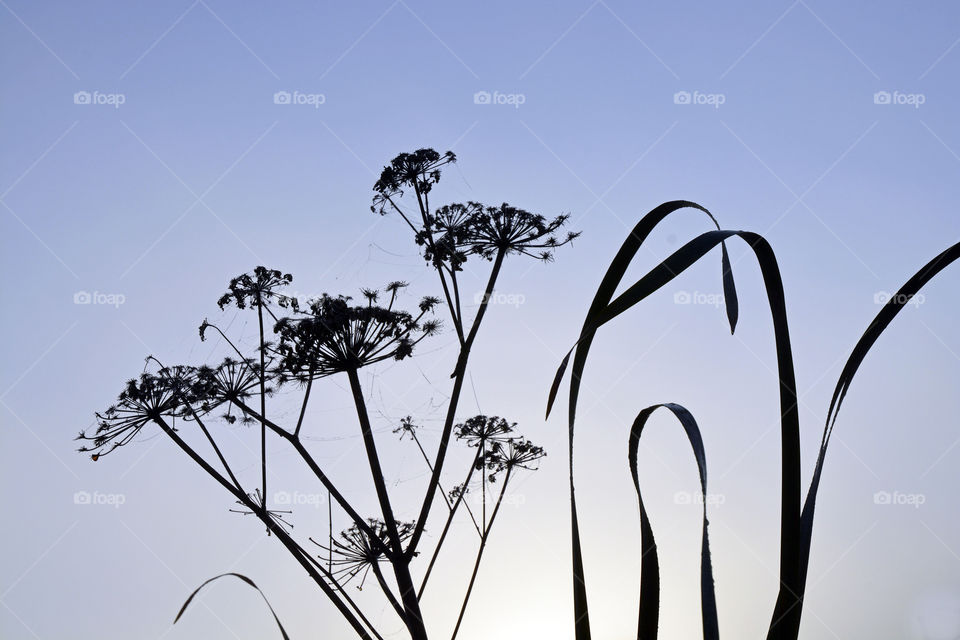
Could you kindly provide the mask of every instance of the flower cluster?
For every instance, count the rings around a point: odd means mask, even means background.
[[[469,446],[481,449],[475,463],[475,470],[487,469],[489,482],[496,482],[496,474],[511,468],[535,469],[534,463],[546,455],[543,448],[535,445],[522,436],[514,435],[516,424],[496,416],[476,415],[455,426],[454,433],[457,439],[465,441]],[[459,485],[450,492],[450,498],[455,499],[469,490],[465,485]]]
[[[310,538],[319,547],[330,554],[332,558],[331,563],[335,568],[331,574],[338,580],[345,576],[342,584],[345,585],[362,572],[360,588],[368,572],[373,566],[386,558],[384,550],[389,548],[389,538],[386,523],[379,519],[368,519],[369,528],[375,534],[377,541],[372,540],[369,534],[355,524],[340,534],[341,539],[332,539],[329,546],[325,546]],[[401,543],[407,541],[412,535],[415,527],[413,522],[395,522]]]
[[[477,468],[486,467],[488,481],[494,484],[497,480],[497,474],[507,470],[521,468],[529,470],[536,470],[534,463],[546,455],[543,448],[535,445],[523,437],[512,437],[503,442],[497,442],[482,456],[477,461]]]
[[[435,267],[459,271],[469,255],[475,254],[491,260],[497,255],[522,254],[546,261],[552,259],[552,250],[570,242],[580,234],[575,232],[558,235],[570,217],[566,214],[550,219],[504,203],[498,206],[485,206],[478,202],[454,203],[431,210],[427,196],[440,177],[440,167],[456,160],[450,151],[443,155],[431,149],[421,149],[412,153],[399,154],[383,172],[374,187],[373,211],[382,215],[391,210],[397,212],[414,232],[417,244],[422,247],[424,258]],[[404,188],[413,188],[416,193],[419,216],[410,216],[399,206],[397,199],[404,194]]]
[[[459,424],[454,427],[454,434],[457,439],[466,441],[467,445],[473,447],[484,447],[488,448],[495,443],[503,443],[509,440],[517,423],[510,423],[501,417],[495,416],[476,415]]]
[[[508,254],[513,253],[531,256],[546,261],[552,260],[552,250],[558,247],[569,243],[579,236],[579,232],[568,232],[561,238],[555,234],[568,222],[569,215],[562,215],[549,219],[503,203],[498,207],[484,207],[474,217],[471,223],[470,238],[471,250],[487,259],[491,259],[499,253]]]
[[[158,422],[167,417],[175,417],[183,404],[182,388],[181,381],[173,382],[167,376],[144,373],[139,378],[129,380],[115,403],[103,412],[95,414],[97,425],[96,431],[91,436],[82,431],[76,439],[91,443],[80,448],[80,452],[91,452],[91,458],[95,461],[113,450],[130,442],[146,424],[152,421]]]
[[[440,207],[434,213],[426,212],[423,216],[423,226],[416,231],[415,238],[416,243],[423,248],[424,258],[436,267],[444,265],[455,271],[459,271],[473,249],[471,242],[475,219],[482,206],[474,202],[469,202],[465,204],[456,203]]]
[[[401,360],[411,354],[414,346],[425,337],[439,330],[439,321],[422,319],[440,301],[432,296],[422,299],[419,306],[420,312],[417,316],[392,308],[397,292],[406,283],[394,282],[385,289],[391,294],[389,303],[385,306],[378,305],[379,292],[371,290],[362,292],[368,304],[351,305],[349,297],[324,295],[312,301],[304,317],[283,318],[276,324],[275,331],[280,337],[278,348],[279,364],[276,370],[283,381],[291,380],[304,381],[358,368],[388,359]]]
[[[291,530],[295,527],[283,517],[292,514],[291,510],[268,509],[266,503],[266,499],[258,487],[252,492],[246,493],[249,503],[255,510],[250,509],[247,503],[239,500],[235,502],[242,508],[229,509],[230,512],[245,515],[257,515],[258,511],[263,513],[280,527]],[[266,531],[270,536],[270,529]]]
[[[262,266],[257,266],[252,274],[243,274],[232,279],[228,286],[228,290],[218,301],[218,306],[222,309],[232,303],[238,308],[243,309],[249,305],[254,307],[262,306],[271,301],[276,300],[280,306],[285,307],[289,306],[296,311],[298,305],[296,298],[281,295],[277,291],[282,287],[289,285],[292,281],[292,274],[284,274],[277,270],[268,269]]]
[[[432,149],[426,148],[409,153],[403,153],[395,157],[388,166],[384,167],[380,177],[373,187],[376,194],[371,210],[382,215],[386,213],[388,207],[395,207],[392,198],[402,196],[405,188],[413,188],[419,197],[425,197],[440,180],[440,167],[456,162],[456,157],[451,151],[441,154]]]
[[[195,406],[198,413],[210,413],[218,407],[227,404],[227,412],[222,416],[227,422],[234,423],[238,417],[233,414],[235,402],[246,401],[259,385],[262,373],[259,362],[252,359],[237,360],[232,358],[226,358],[218,367],[201,366],[196,369],[195,380],[191,386],[189,398]],[[241,412],[241,420],[246,424],[253,420],[246,414]],[[269,396],[273,391],[272,387],[266,387],[265,391]],[[272,376],[269,368],[265,373],[268,379]]]
[[[403,417],[399,426],[393,429],[393,434],[399,434],[401,440],[408,435],[414,440],[416,440],[416,431],[420,428],[419,425],[415,424],[411,416]]]

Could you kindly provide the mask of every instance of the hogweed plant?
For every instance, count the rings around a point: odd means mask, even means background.
[[[753,232],[722,230],[706,208],[690,201],[671,201],[654,208],[637,223],[611,262],[587,312],[579,338],[561,362],[549,393],[546,412],[549,416],[572,356],[568,404],[568,456],[572,535],[573,586],[576,640],[591,640],[591,630],[574,479],[574,435],[580,387],[589,351],[598,329],[664,287],[707,254],[720,245],[723,288],[731,334],[736,328],[739,307],[725,241],[738,237],[746,242],[756,255],[772,317],[778,368],[781,435],[781,509],[779,590],[767,635],[768,640],[798,640],[812,538],[815,506],[829,441],[842,403],[861,364],[882,333],[925,284],[960,257],[960,242],[950,247],[931,260],[890,297],[855,346],[842,371],[827,410],[822,439],[806,499],[801,503],[800,428],[796,385],[783,286],[775,254],[765,238]],[[654,640],[658,637],[660,582],[659,561],[652,526],[644,506],[638,474],[638,443],[650,414],[662,408],[672,413],[684,431],[695,455],[703,497],[701,564],[701,613],[704,640],[719,639],[718,618],[708,532],[706,455],[700,429],[692,414],[680,404],[655,404],[640,411],[629,430],[627,459],[639,505],[641,566],[637,640]],[[684,245],[617,296],[628,267],[652,231],[663,219],[680,210],[696,210],[708,216],[717,230],[704,233]]]
[[[347,589],[364,586],[370,574],[412,640],[427,640],[429,628],[419,605],[456,517],[468,518],[479,542],[452,638],[460,631],[486,547],[511,480],[524,470],[534,470],[545,452],[518,433],[515,424],[497,416],[478,415],[457,421],[469,357],[505,261],[513,255],[551,261],[553,250],[572,241],[577,233],[561,233],[568,216],[546,218],[506,204],[487,206],[474,202],[433,207],[429,200],[445,166],[456,161],[454,154],[422,149],[395,157],[375,184],[372,212],[398,216],[410,230],[429,268],[437,273],[442,297],[423,297],[411,311],[401,307],[405,282],[391,282],[381,290],[366,289],[357,297],[324,294],[305,303],[285,292],[293,276],[261,266],[232,280],[217,304],[222,309],[233,307],[256,317],[256,343],[252,351],[226,330],[204,319],[198,332],[201,341],[215,334],[231,355],[218,364],[168,366],[151,355],[143,374],[127,382],[116,403],[97,415],[96,431],[78,436],[94,461],[132,442],[145,429],[158,429],[229,494],[235,504],[230,511],[254,516],[307,573],[361,639],[384,638]],[[359,371],[383,362],[408,360],[421,342],[443,330],[438,309],[447,315],[458,349],[439,440],[434,450],[421,440],[414,416],[402,419],[394,432],[415,444],[429,473],[421,500],[411,509],[397,504],[389,491]],[[307,446],[306,434],[324,429],[307,418],[313,391],[328,378],[347,379],[378,508],[376,513],[361,513],[322,466],[317,451]],[[269,448],[290,447],[330,497],[326,532],[299,533],[296,511],[277,509],[268,492]],[[256,434],[257,480],[253,482],[237,470],[251,467],[250,459],[229,459],[224,451],[225,425],[239,421]],[[472,317],[463,300],[462,273],[468,260],[489,266],[486,284]],[[441,484],[449,454],[455,444],[473,455],[448,491]],[[270,400],[279,390],[296,395],[298,409],[291,420]],[[428,554],[423,538],[430,516],[441,510],[442,530]],[[177,621],[199,590],[217,578],[233,576],[257,588],[248,577],[230,572],[205,581],[184,603]],[[349,523],[339,537],[333,534],[334,520]],[[471,509],[467,494],[480,494]],[[288,635],[274,612],[282,636]]]

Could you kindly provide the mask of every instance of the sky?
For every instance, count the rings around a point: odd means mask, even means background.
[[[444,173],[433,202],[506,202],[549,216],[566,213],[581,236],[546,265],[519,256],[508,260],[472,359],[471,384],[459,417],[480,412],[505,416],[548,452],[539,470],[516,481],[490,542],[460,639],[573,638],[564,416],[542,417],[555,366],[574,341],[596,286],[630,227],[659,202],[687,198],[710,208],[724,228],[754,230],[771,241],[783,274],[800,394],[804,483],[810,476],[829,399],[846,356],[887,297],[933,256],[960,239],[959,8],[952,2],[727,2],[629,3],[621,0],[457,3],[412,0],[259,4],[201,0],[153,3],[0,0],[0,259],[3,267],[0,368],[0,466],[8,507],[0,528],[0,637],[14,639],[278,638],[267,608],[243,584],[216,583],[174,627],[171,620],[190,591],[212,575],[235,570],[257,581],[293,637],[350,638],[350,630],[281,547],[158,432],[144,431],[133,444],[93,464],[72,441],[154,354],[165,362],[210,363],[225,354],[196,334],[205,317],[252,345],[255,319],[215,305],[230,278],[262,264],[294,273],[293,292],[304,297],[408,280],[407,306],[439,289],[400,220],[370,213],[371,186],[394,155],[422,147],[454,151],[460,160]],[[600,332],[585,375],[577,442],[577,482],[594,637],[634,638],[640,561],[638,512],[626,458],[629,425],[639,409],[658,402],[688,406],[703,430],[709,470],[708,504],[721,630],[725,637],[762,638],[776,597],[779,518],[779,429],[772,326],[757,267],[748,246],[730,244],[740,296],[740,323],[733,337],[724,322],[717,251]],[[818,506],[802,637],[811,640],[857,637],[948,640],[960,637],[960,526],[954,490],[959,481],[957,275],[954,267],[926,287],[877,344],[850,391],[829,452]],[[661,553],[663,638],[699,638],[699,513],[696,468],[676,423],[657,415],[640,451],[640,477]],[[404,414],[419,419],[426,447],[435,448],[456,345],[449,331],[425,342],[413,360],[363,370],[388,479],[407,520],[428,473],[416,450],[390,432]],[[345,380],[333,378],[308,414],[309,445],[359,504],[373,506]],[[477,541],[460,520],[424,604],[433,638],[450,633]],[[279,444],[270,450],[271,484],[293,501],[297,536],[325,535],[325,497]],[[636,278],[709,226],[702,214],[678,213],[658,228],[628,274]],[[391,637],[404,637],[399,623],[371,587],[354,594]],[[227,454],[248,459],[249,428],[224,426]],[[483,287],[487,266],[476,260],[463,278],[468,300]],[[452,459],[451,486],[466,463],[462,449]],[[252,458],[239,471],[255,484],[259,469]]]

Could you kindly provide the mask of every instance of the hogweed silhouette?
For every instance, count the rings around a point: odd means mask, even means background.
[[[232,279],[217,305],[222,309],[233,307],[256,315],[257,341],[251,352],[219,326],[204,319],[198,330],[202,341],[215,332],[233,354],[217,365],[179,365],[169,368],[150,355],[147,371],[127,383],[115,405],[98,414],[95,432],[78,436],[94,461],[132,442],[145,427],[157,426],[176,446],[230,494],[238,507],[229,510],[256,517],[298,562],[361,639],[384,638],[345,588],[355,577],[361,587],[370,573],[412,640],[426,640],[429,632],[419,604],[453,522],[464,506],[478,537],[476,557],[453,634],[461,627],[485,549],[513,474],[534,468],[546,452],[516,432],[516,425],[498,417],[475,416],[457,423],[458,407],[471,351],[505,260],[512,254],[550,261],[553,250],[572,241],[577,233],[558,234],[568,221],[566,214],[549,219],[508,205],[486,206],[473,202],[432,208],[429,199],[445,165],[457,161],[453,153],[422,149],[394,157],[374,186],[373,212],[399,215],[411,231],[428,267],[437,273],[443,297],[423,297],[412,312],[398,308],[405,282],[393,281],[380,290],[364,289],[355,302],[350,296],[324,294],[305,303],[285,292],[294,279],[290,274],[260,266]],[[419,438],[413,416],[403,419],[395,432],[414,441],[431,475],[411,520],[397,519],[398,507],[390,494],[359,373],[362,368],[413,357],[417,344],[441,331],[444,324],[433,314],[445,308],[459,347],[438,446],[431,456]],[[304,434],[314,427],[306,418],[314,386],[333,376],[347,377],[379,512],[365,517],[351,503],[305,444]],[[310,535],[301,540],[294,510],[276,508],[268,498],[268,446],[279,441],[291,446],[330,497],[326,541]],[[235,470],[250,461],[228,460],[220,443],[220,425],[239,422],[258,427],[260,481],[252,488]],[[466,316],[458,274],[472,257],[491,263],[483,296],[472,319]],[[460,483],[448,493],[440,484],[453,441],[477,450]],[[428,518],[439,508],[447,510],[443,529],[416,587],[413,579]],[[268,400],[278,391],[301,394],[295,420],[284,421]],[[186,432],[198,432],[213,452],[206,455],[187,442]],[[199,590],[220,577],[234,576],[257,588],[248,577],[231,573],[211,578],[192,593],[178,615],[177,620]],[[479,483],[481,504],[477,515],[464,498]],[[333,534],[334,508],[349,524],[337,539]],[[304,543],[310,541],[324,553],[312,552]],[[281,634],[288,636],[274,613]]]

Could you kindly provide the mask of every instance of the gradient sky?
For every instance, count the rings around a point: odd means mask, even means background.
[[[880,306],[876,302],[960,236],[959,9],[951,2],[576,2],[329,2],[264,5],[206,0],[153,3],[1,1],[0,236],[3,270],[0,467],[8,506],[0,528],[0,637],[12,639],[277,638],[259,597],[239,584],[218,584],[172,629],[171,620],[190,589],[217,572],[241,571],[261,585],[294,637],[351,638],[347,626],[257,522],[229,512],[230,499],[165,439],[145,430],[138,442],[94,464],[74,451],[74,437],[153,353],[165,361],[204,362],[219,355],[195,330],[205,316],[251,338],[250,317],[215,307],[229,278],[260,264],[293,272],[297,294],[349,293],[399,278],[412,282],[407,304],[437,288],[400,220],[367,210],[378,169],[397,153],[425,146],[455,151],[461,161],[446,171],[433,201],[507,202],[549,215],[568,211],[583,236],[548,265],[512,258],[497,289],[523,304],[492,307],[472,361],[474,388],[460,408],[507,416],[550,452],[540,471],[519,482],[492,540],[462,639],[572,638],[564,417],[541,418],[552,372],[577,333],[594,289],[629,227],[662,200],[692,199],[712,209],[724,227],[758,231],[773,243],[784,277],[801,397],[805,479],[812,469],[825,410],[843,360]],[[656,402],[682,402],[703,428],[714,500],[710,513],[721,628],[725,637],[762,638],[776,595],[779,476],[778,408],[771,324],[753,254],[741,243],[730,246],[741,299],[738,334],[729,336],[722,307],[675,303],[677,293],[708,303],[720,290],[719,255],[707,259],[600,333],[586,376],[578,444],[578,482],[595,638],[635,638],[639,566],[638,513],[626,462],[627,427],[638,410]],[[960,638],[960,529],[955,490],[959,483],[957,274],[952,268],[931,284],[879,342],[849,394],[828,459],[820,498],[802,638]],[[641,476],[661,551],[663,638],[698,638],[699,509],[682,498],[697,490],[695,467],[676,424],[657,417],[641,451]],[[365,371],[391,483],[401,501],[422,491],[424,470],[411,447],[388,432],[400,415],[415,414],[432,446],[455,346],[446,332],[406,364]],[[371,504],[344,381],[332,380],[311,412],[311,446],[362,504]],[[447,637],[462,592],[472,540],[463,521],[425,605],[437,637]],[[690,211],[664,223],[630,272],[637,277],[708,224]],[[275,447],[273,487],[312,496],[318,489]],[[397,638],[404,634],[369,588],[357,595]],[[306,505],[298,536],[325,530],[323,510]],[[321,104],[274,104],[281,91],[324,97]],[[74,504],[78,492],[116,497],[121,506]],[[923,504],[876,504],[878,491]],[[469,271],[468,291],[480,290],[484,270]],[[476,104],[478,91],[501,97],[502,104]],[[76,104],[78,91],[106,104]],[[84,291],[103,304],[74,304]],[[254,462],[241,471],[255,482]]]

